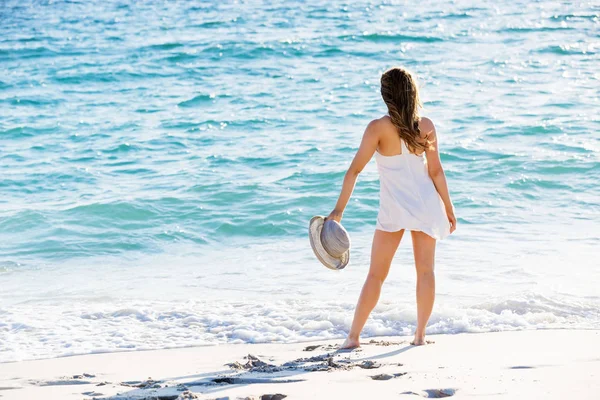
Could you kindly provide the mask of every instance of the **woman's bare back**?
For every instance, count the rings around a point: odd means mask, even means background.
[[[392,156],[401,154],[402,150],[400,141],[396,127],[393,125],[390,116],[386,115],[378,119],[384,123],[378,125],[381,127],[380,140],[376,151],[385,156]],[[421,137],[425,139],[432,128],[432,122],[426,117],[422,117],[419,122],[419,128],[421,133]],[[423,154],[422,152],[416,154],[419,155]]]

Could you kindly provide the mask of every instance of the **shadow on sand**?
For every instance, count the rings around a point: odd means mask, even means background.
[[[119,393],[118,395],[106,397],[93,397],[99,400],[140,400],[144,399],[161,400],[192,399],[197,398],[197,393],[204,396],[213,394],[218,398],[217,393],[234,388],[257,384],[274,384],[271,394],[264,394],[258,398],[268,400],[276,400],[285,398],[280,385],[287,383],[302,382],[304,374],[315,372],[325,372],[341,370],[350,370],[354,368],[371,369],[376,369],[383,365],[381,360],[403,353],[415,347],[405,342],[394,343],[371,340],[360,348],[351,350],[340,350],[338,346],[324,344],[305,347],[304,351],[311,353],[318,349],[326,351],[307,357],[302,357],[279,364],[270,364],[250,354],[244,357],[244,361],[234,361],[226,365],[230,369],[184,376],[167,377],[156,380],[151,379],[141,382],[136,381],[119,383],[125,387],[130,387],[129,391]],[[403,345],[403,347],[382,353],[360,358],[352,357],[358,355],[365,346],[396,346]],[[372,379],[379,379],[375,375]]]

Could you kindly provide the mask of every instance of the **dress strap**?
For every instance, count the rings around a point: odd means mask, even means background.
[[[408,153],[408,149],[403,139],[401,138],[400,137],[401,147],[401,152],[404,156],[405,155],[407,151]]]

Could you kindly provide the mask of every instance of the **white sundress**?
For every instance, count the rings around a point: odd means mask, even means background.
[[[393,232],[403,229],[414,231],[421,231],[438,240],[446,238],[450,233],[450,224],[447,217],[444,204],[428,173],[426,158],[424,154],[417,155],[410,152],[401,138],[402,155],[385,156],[376,151],[375,155],[380,181],[380,198],[379,211],[377,216],[376,229]]]

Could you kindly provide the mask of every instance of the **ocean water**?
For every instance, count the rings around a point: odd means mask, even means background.
[[[362,171],[342,221],[352,237],[351,264],[338,273],[324,268],[313,255],[308,241],[308,220],[315,214],[327,215],[336,203],[344,176],[369,121],[386,113],[379,91],[379,76],[391,65],[405,65],[417,74],[425,107],[422,113],[436,123],[444,165],[459,222],[457,232],[437,245],[437,296],[429,333],[447,333],[556,328],[600,329],[600,114],[600,7],[597,2],[343,1],[262,2],[74,1],[6,1],[0,7],[0,362],[100,352],[251,342],[293,342],[345,336],[368,267],[380,186],[374,160]],[[412,334],[415,324],[415,278],[409,234],[404,236],[379,302],[364,330],[364,336]]]

